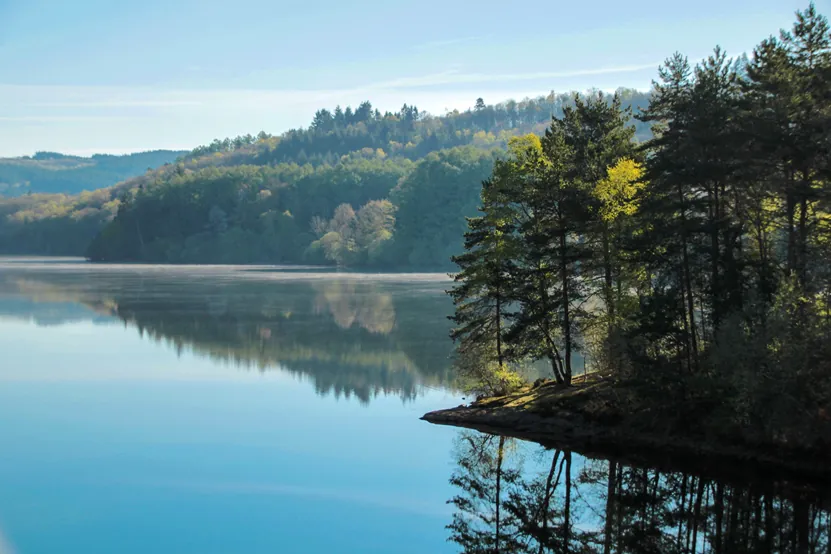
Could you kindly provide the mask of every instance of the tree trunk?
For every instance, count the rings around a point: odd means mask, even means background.
[[[566,554],[570,552],[570,531],[571,523],[570,519],[571,515],[571,459],[572,455],[571,452],[566,452],[565,455],[566,468],[565,481],[565,495],[564,518],[563,539],[564,537],[564,551]]]
[[[558,384],[562,384],[564,381],[563,361],[559,351],[553,339],[551,338],[546,325],[544,330],[545,338],[549,352],[549,357],[556,380]]]
[[[797,497],[794,502],[794,525],[796,537],[796,552],[799,554],[807,554],[809,551],[809,541],[810,517],[808,503],[804,498]]]
[[[803,192],[800,202],[799,227],[799,231],[798,238],[799,242],[798,263],[798,276],[801,287],[804,289],[807,283],[807,253],[808,233],[807,229],[808,213],[808,202],[806,196],[807,192]]]
[[[550,505],[550,500],[553,494],[552,483],[554,474],[559,457],[561,451],[557,450],[553,458],[549,473],[546,480],[545,495],[541,512],[541,535],[538,539],[539,547],[538,554],[543,554],[544,548],[548,541],[548,524]]]
[[[719,273],[720,249],[719,241],[720,219],[719,192],[717,184],[714,184],[711,199],[712,204],[711,211],[710,231],[711,247],[711,285],[713,329],[713,336],[716,336],[720,324],[722,307],[721,296],[721,286]]]
[[[689,312],[690,336],[693,364],[696,374],[699,370],[697,333],[694,310],[694,302],[691,281],[691,275],[688,251],[686,212],[685,202],[683,192],[679,186],[679,196],[681,204],[682,240],[683,273],[684,273],[685,286],[687,290],[687,308]]]
[[[501,290],[499,281],[498,280],[496,291],[496,343],[498,363],[501,370],[503,367],[502,338],[501,323],[502,314],[501,301]]]
[[[692,355],[690,343],[690,332],[689,321],[687,311],[684,272],[683,266],[679,266],[679,288],[681,295],[681,305],[683,313],[684,341],[684,355],[686,359],[688,372],[692,372]],[[680,369],[684,369],[682,365]]]
[[[610,331],[614,328],[615,322],[615,301],[613,295],[614,286],[612,274],[612,266],[610,241],[608,225],[604,224],[602,234],[603,261],[604,269],[604,300],[606,304],[607,312],[609,320],[608,325]]]
[[[761,530],[762,517],[762,508],[761,497],[758,491],[754,494],[754,506],[753,529],[751,536],[753,538],[749,548],[755,551],[760,551],[762,533]]]
[[[795,200],[793,194],[791,182],[786,193],[786,207],[787,229],[788,240],[787,261],[787,270],[791,275],[797,270],[797,240],[795,226]]]
[[[827,543],[827,554],[831,554],[831,514],[829,514],[828,520],[828,524],[827,535],[829,539]]]
[[[766,234],[763,228],[764,222],[760,221],[757,230],[757,241],[759,245],[759,254],[760,258],[759,265],[759,271],[760,287],[764,300],[769,304],[772,299],[772,276],[769,271],[768,254],[768,250]]]
[[[562,376],[562,372],[561,361],[557,357],[553,355],[549,355],[549,358],[553,372],[555,377],[555,381],[559,384],[562,384],[564,381]]]
[[[724,252],[723,259],[723,272],[728,294],[727,299],[730,312],[741,311],[744,307],[744,296],[743,285],[744,277],[739,267],[739,261],[746,258],[743,238],[748,234],[746,230],[747,220],[746,212],[743,208],[739,192],[733,189],[734,203],[732,217],[723,213],[730,209],[726,201],[722,209],[722,216],[726,221],[724,226],[723,237]],[[728,196],[727,190],[722,186],[722,199]]]
[[[720,481],[716,486],[715,505],[715,553],[720,554],[723,550],[723,522],[724,508],[723,504],[724,498],[724,489],[723,485]]]
[[[620,465],[617,472],[617,486],[616,497],[618,500],[616,503],[615,517],[616,529],[615,536],[616,534],[616,545],[621,545],[622,541],[622,526],[624,512],[623,511],[623,506],[624,502],[621,500],[623,496],[624,478],[624,467]]]
[[[729,519],[727,537],[727,542],[728,548],[733,549],[737,548],[737,537],[739,522],[739,512],[741,507],[742,493],[739,489],[734,489],[731,495],[729,505]]]
[[[615,299],[616,312],[617,314],[617,307],[621,305],[622,301],[622,265],[617,247],[615,246],[612,255],[613,262],[615,266],[615,271],[614,280],[617,291],[617,295]],[[623,233],[620,223],[618,223],[616,233],[619,238]]]
[[[687,485],[688,476],[685,472],[682,478],[680,500],[680,512],[678,516],[679,525],[676,540],[676,550],[680,552],[682,549],[682,535],[683,523],[686,518],[686,507]]]
[[[765,551],[772,552],[774,545],[774,533],[773,510],[772,493],[767,493],[764,498],[765,530]]]
[[[551,336],[550,329],[545,314],[542,319],[542,328],[552,367],[557,383],[561,384],[565,382],[564,377],[563,360],[555,343]],[[539,293],[543,306],[550,306],[549,298],[545,280],[544,278],[539,277]],[[537,271],[542,275],[542,269],[540,264],[538,263]]]
[[[611,554],[613,524],[614,498],[616,486],[616,462],[609,461],[607,489],[607,495],[605,512],[604,541],[604,554]]]
[[[695,504],[693,512],[693,523],[692,546],[694,552],[696,548],[698,531],[698,524],[701,514],[701,508],[704,492],[705,482],[703,478],[699,478],[698,485],[695,495]]]
[[[500,531],[501,519],[500,521],[501,497],[501,484],[503,457],[504,451],[505,437],[501,436],[499,440],[498,449],[496,483],[495,530],[495,554],[499,554],[501,540]]]
[[[561,279],[563,310],[563,315],[564,353],[564,360],[565,364],[564,379],[565,384],[570,385],[572,377],[571,358],[572,343],[570,313],[570,297],[568,273],[566,245],[566,235],[564,231],[560,231],[560,245]]]
[[[692,536],[692,531],[696,523],[694,519],[695,515],[694,513],[695,493],[693,489],[694,485],[698,482],[699,478],[691,477],[690,482],[690,487],[689,504],[686,509],[687,518],[686,516],[687,526],[685,540],[685,551],[691,551],[690,547]]]

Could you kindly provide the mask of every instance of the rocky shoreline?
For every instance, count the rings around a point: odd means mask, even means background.
[[[676,471],[688,468],[695,473],[707,473],[724,477],[734,477],[742,480],[775,475],[779,479],[784,478],[820,480],[831,486],[831,452],[819,449],[789,448],[772,444],[750,444],[740,441],[717,441],[636,428],[627,424],[626,419],[616,421],[598,416],[597,409],[586,409],[585,403],[594,388],[604,387],[602,382],[580,384],[576,387],[561,387],[552,383],[526,388],[507,396],[481,399],[470,404],[427,413],[420,419],[434,424],[454,426],[536,442],[550,448],[571,450],[596,458],[616,459]]]

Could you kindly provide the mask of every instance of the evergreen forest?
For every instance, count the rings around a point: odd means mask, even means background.
[[[591,368],[618,383],[613,392],[599,398],[619,417],[628,416],[653,429],[745,440],[817,446],[831,430],[827,408],[831,399],[831,74],[831,35],[828,22],[813,5],[798,14],[793,28],[761,42],[750,57],[730,58],[719,48],[697,64],[677,53],[660,67],[648,107],[635,117],[652,123],[653,138],[639,144],[634,138],[632,115],[620,95],[575,97],[543,134],[514,137],[482,187],[480,216],[469,219],[454,289],[457,359],[461,373],[486,392],[505,392],[517,385],[516,369],[535,361],[547,363],[556,382],[569,385],[574,377],[573,360],[579,352]]]

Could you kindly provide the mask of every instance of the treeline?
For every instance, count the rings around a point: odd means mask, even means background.
[[[552,94],[489,105],[481,98],[477,99],[473,108],[463,111],[456,110],[440,116],[432,115],[406,103],[399,111],[382,113],[367,100],[354,109],[350,106],[317,110],[308,128],[292,129],[277,137],[262,131],[255,136],[250,134],[214,140],[208,145],[200,146],[181,158],[185,162],[212,155],[215,164],[226,165],[238,164],[271,165],[286,163],[321,165],[336,165],[344,155],[361,152],[365,155],[381,150],[387,156],[418,160],[433,152],[465,145],[505,147],[510,136],[528,133],[541,134],[552,116],[561,116],[564,108],[573,104],[573,93]],[[624,106],[638,113],[648,105],[650,93],[622,88],[617,91]],[[652,137],[648,123],[632,120],[636,138],[642,141]],[[601,93],[610,102],[613,94]]]
[[[492,169],[495,152],[466,146],[432,154],[416,164],[404,158],[352,156],[335,165],[298,165],[210,167],[193,171],[181,166],[169,175],[120,198],[116,218],[92,241],[86,255],[92,260],[145,261],[185,263],[215,262],[226,263],[312,263],[347,266],[399,266],[444,267],[452,253],[460,251],[465,215],[474,215],[478,202],[479,184]]]
[[[678,53],[663,64],[648,107],[638,118],[656,122],[653,139],[638,147],[619,97],[609,104],[600,96],[576,101],[540,138],[530,136],[512,140],[510,157],[498,163],[482,190],[481,216],[470,220],[454,295],[460,367],[500,388],[511,385],[511,367],[529,360],[546,359],[557,382],[571,382],[571,359],[578,350],[598,369],[613,371],[621,381],[652,384],[633,388],[634,402],[652,412],[680,414],[677,425],[762,440],[815,441],[831,430],[826,412],[831,398],[831,151],[831,37],[827,20],[812,7],[798,14],[793,30],[761,42],[751,59],[730,59],[719,49],[694,67]]]
[[[159,150],[118,156],[114,155],[98,154],[88,157],[69,156],[52,152],[39,152],[32,156],[0,159],[0,197],[18,196],[26,194],[48,193],[75,194],[111,186],[126,179],[142,174],[149,168],[154,168],[174,161],[185,152]]]
[[[264,133],[214,141],[158,168],[90,196],[32,195],[24,199],[0,200],[0,253],[88,255],[95,260],[147,260],[177,262],[310,262],[356,266],[446,268],[450,256],[460,251],[465,216],[475,216],[480,182],[489,173],[493,159],[512,136],[530,132],[542,133],[549,118],[574,101],[570,95],[554,95],[487,106],[481,99],[473,109],[435,117],[406,104],[399,112],[381,114],[366,101],[354,109],[319,110],[308,129],[292,130],[278,137]],[[354,229],[356,221],[325,239],[320,232],[335,217],[335,208],[346,203],[356,214],[371,201],[388,201],[394,210],[394,225],[388,217],[382,227]],[[650,94],[629,90],[619,91],[624,103],[638,110],[645,105]],[[225,187],[222,198],[206,203],[214,192],[200,193],[202,185],[211,190]],[[635,122],[637,135],[649,136],[648,126]],[[38,156],[38,163],[49,163],[49,153]],[[180,214],[159,225],[165,214]],[[425,190],[434,197],[417,197]]]
[[[300,163],[334,163],[343,155],[356,151],[381,149],[391,156],[402,156],[416,161],[432,152],[470,144],[504,147],[509,137],[520,133],[541,132],[551,117],[561,115],[564,108],[573,103],[573,94],[552,94],[518,101],[512,100],[488,106],[482,98],[477,99],[473,108],[464,112],[454,111],[442,116],[434,116],[406,104],[397,112],[380,112],[369,102],[363,102],[354,110],[350,107],[318,110],[309,128],[289,131],[278,139],[265,140],[256,157],[257,163],[277,163],[293,161]],[[650,93],[621,88],[619,93],[624,105],[637,111],[647,105]],[[632,121],[639,139],[645,140],[650,137],[649,126],[637,121]],[[603,93],[608,100],[612,94]]]
[[[479,184],[490,173],[494,160],[519,130],[543,132],[543,121],[574,104],[574,95],[554,95],[488,107],[480,98],[472,110],[436,118],[406,104],[399,112],[382,114],[365,101],[357,109],[318,110],[309,129],[289,131],[281,137],[247,136],[217,141],[185,158],[172,169],[121,198],[117,216],[92,243],[85,254],[94,261],[144,261],[183,263],[317,263],[352,267],[401,268],[449,268],[451,256],[460,252],[466,217],[475,215],[479,199]],[[636,108],[649,95],[623,89],[616,97]],[[626,124],[633,135],[638,131],[632,121]],[[615,96],[598,92],[605,102]]]
[[[263,142],[273,137],[264,131],[261,131],[256,137],[250,134],[241,135],[234,138],[215,139],[209,144],[200,146],[194,149],[186,155],[181,159],[190,159],[212,154],[231,152],[242,149],[244,147],[254,145],[258,142]]]

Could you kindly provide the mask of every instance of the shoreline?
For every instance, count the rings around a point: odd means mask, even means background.
[[[576,383],[571,388],[549,382],[536,386],[527,386],[507,396],[483,398],[469,404],[427,413],[421,419],[432,424],[452,426],[539,443],[546,448],[571,450],[593,458],[612,459],[674,471],[683,471],[742,481],[755,478],[820,481],[831,487],[831,452],[822,449],[788,448],[772,443],[754,444],[662,432],[656,429],[643,429],[630,424],[624,417],[612,422],[611,415],[600,410],[584,409],[590,400],[587,392],[599,389],[612,390],[611,382],[596,379],[587,383]]]

